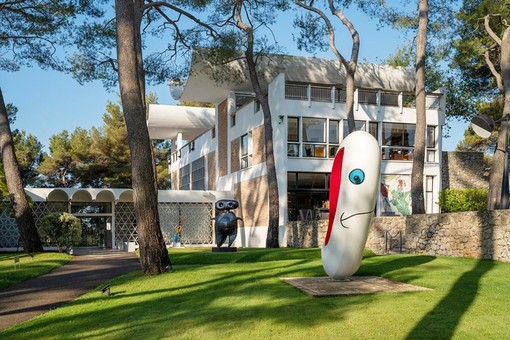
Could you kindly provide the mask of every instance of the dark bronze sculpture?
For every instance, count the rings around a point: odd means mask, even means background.
[[[239,207],[239,202],[235,200],[222,199],[216,202],[216,211],[217,213],[215,218],[215,231],[216,241],[217,247],[221,247],[227,238],[228,236],[228,247],[231,247],[232,243],[233,243],[237,236],[237,221],[242,219],[236,216],[231,210],[235,209]]]

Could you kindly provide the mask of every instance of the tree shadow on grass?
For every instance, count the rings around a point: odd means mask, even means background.
[[[49,314],[5,333],[7,337],[23,334],[34,338],[48,336],[57,324],[64,325],[67,334],[80,338],[87,337],[133,338],[139,335],[150,338],[177,336],[192,338],[218,334],[233,337],[250,329],[255,330],[259,325],[278,324],[293,330],[300,329],[304,331],[310,327],[321,327],[325,324],[333,324],[341,322],[343,314],[360,303],[366,303],[368,297],[328,300],[313,299],[280,281],[278,277],[308,274],[317,270],[316,265],[311,265],[305,261],[285,261],[251,265],[244,265],[233,270],[231,265],[226,269],[192,267],[182,268],[180,277],[174,277],[170,274],[154,278],[143,278],[137,285],[143,285],[146,279],[147,285],[146,290],[138,288],[131,293],[116,294],[109,298],[89,295],[72,303],[67,312],[65,307],[55,311],[52,318]],[[128,290],[130,280],[126,280],[127,286],[123,286],[123,282],[119,282],[119,290]],[[334,308],[325,308],[323,304],[331,304]],[[101,304],[105,305],[99,309],[94,307]],[[159,284],[151,286],[153,280]]]
[[[405,339],[434,338],[451,339],[463,315],[468,309],[475,299],[478,291],[481,278],[495,266],[494,261],[488,261],[480,260],[473,269],[463,274],[455,283],[448,294],[430,311],[426,314],[408,335]]]
[[[452,337],[462,317],[474,301],[477,295],[482,277],[496,265],[494,261],[479,260],[473,269],[463,274],[455,283],[447,295],[430,311],[426,314],[408,335],[407,339],[427,338],[427,339],[435,337],[448,339]],[[480,243],[481,258],[491,258],[494,254],[494,228],[495,220],[493,211],[481,211],[477,213],[482,227],[480,233]]]
[[[383,259],[387,258],[387,261],[381,261],[382,256],[377,256],[377,260],[373,261],[368,260],[363,263],[356,275],[362,276],[363,275],[371,275],[384,277],[388,276],[386,274],[406,268],[412,268],[432,261],[437,258],[434,256],[416,255],[412,256],[394,255],[385,255]],[[399,276],[399,281],[408,282],[419,277],[415,273],[411,276]]]

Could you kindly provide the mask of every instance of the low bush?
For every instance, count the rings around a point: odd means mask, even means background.
[[[488,189],[445,189],[440,192],[439,199],[439,205],[442,212],[453,212],[476,211],[482,211],[487,209],[488,193]]]
[[[49,243],[55,244],[57,247],[59,252],[68,251],[72,246],[81,242],[82,228],[80,220],[71,214],[67,213],[52,213],[42,218],[40,232],[42,238]]]

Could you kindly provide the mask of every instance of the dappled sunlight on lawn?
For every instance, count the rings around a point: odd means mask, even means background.
[[[214,257],[207,251],[171,251],[175,272],[152,277],[144,276],[138,271],[110,281],[112,296],[103,297],[98,289],[69,304],[5,332],[0,337],[47,338],[49,334],[68,334],[78,338],[94,337],[111,338],[272,338],[289,339],[337,337],[341,334],[344,338],[386,338],[425,337],[436,334],[428,325],[431,320],[438,329],[445,328],[450,336],[460,334],[475,336],[461,320],[477,313],[477,300],[484,300],[487,305],[479,307],[503,310],[508,303],[501,298],[503,292],[508,300],[510,288],[498,287],[495,291],[488,288],[502,276],[510,274],[510,265],[498,263],[494,268],[479,269],[477,260],[438,258],[432,256],[398,255],[368,257],[364,259],[359,275],[373,275],[432,288],[431,292],[387,293],[342,297],[314,298],[281,281],[281,277],[300,277],[325,276],[318,249],[308,250],[282,250],[252,251],[246,250],[229,257]],[[502,329],[483,334],[501,337],[507,333]],[[446,308],[454,309],[447,314],[440,311]],[[484,330],[490,329],[488,325],[483,325]],[[463,301],[454,304],[458,298]]]

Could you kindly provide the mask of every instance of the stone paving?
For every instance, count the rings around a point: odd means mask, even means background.
[[[396,293],[405,292],[431,290],[427,288],[404,283],[392,281],[384,278],[372,276],[353,276],[348,279],[342,280],[335,280],[328,277],[308,277],[282,278],[283,281],[291,285],[312,296],[317,297],[343,296],[387,292]]]

